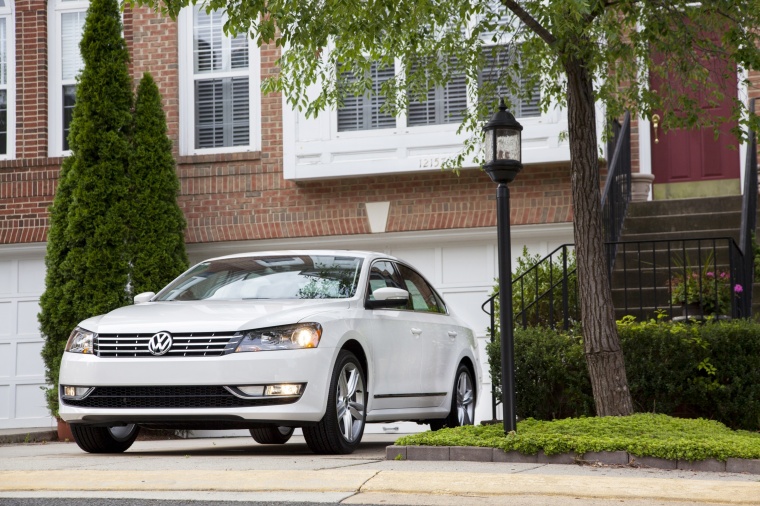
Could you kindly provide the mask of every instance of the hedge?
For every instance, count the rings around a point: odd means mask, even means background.
[[[629,385],[637,412],[661,413],[681,417],[715,419],[734,429],[760,430],[760,324],[746,320],[708,322],[704,324],[675,323],[662,320],[642,322],[627,318],[618,323]],[[541,420],[594,415],[594,405],[584,357],[582,339],[577,331],[566,332],[535,327],[527,329],[515,329],[515,357],[517,414],[522,418],[532,417]],[[498,376],[495,385],[499,388],[500,363],[499,358],[500,348],[498,339],[487,346],[492,374]]]

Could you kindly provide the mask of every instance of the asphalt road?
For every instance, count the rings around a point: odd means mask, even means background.
[[[294,506],[298,504],[409,504],[439,506],[476,506],[505,505],[553,506],[571,504],[601,506],[613,503],[625,506],[743,504],[760,505],[760,476],[723,473],[704,473],[618,467],[501,463],[385,461],[385,448],[398,436],[385,434],[368,434],[358,451],[348,456],[319,456],[311,454],[299,436],[284,446],[261,446],[249,438],[225,438],[136,442],[128,452],[118,455],[93,455],[82,452],[74,443],[23,444],[0,446],[0,505],[37,506],[109,505],[120,506],[174,506],[191,503],[209,505],[269,504]]]

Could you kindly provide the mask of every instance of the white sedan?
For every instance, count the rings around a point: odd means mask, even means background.
[[[412,421],[429,424],[434,428],[472,424],[481,374],[473,332],[451,310],[436,291],[414,268],[396,258],[376,253],[349,251],[283,251],[225,256],[196,264],[157,294],[146,293],[135,296],[135,304],[83,321],[74,329],[64,350],[59,381],[60,417],[70,423],[77,444],[86,452],[105,453],[123,452],[133,444],[140,427],[186,429],[248,429],[257,443],[285,444],[296,427],[301,427],[308,446],[316,453],[351,453],[360,442],[367,422]]]

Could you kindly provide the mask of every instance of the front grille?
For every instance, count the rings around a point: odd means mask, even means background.
[[[234,396],[222,386],[128,386],[124,387],[96,387],[85,399],[75,400],[62,398],[64,404],[77,407],[89,408],[126,409],[153,408],[236,408],[287,404],[295,402],[298,398],[278,398],[274,397],[266,398],[244,399]]]
[[[220,356],[226,353],[232,353],[242,334],[234,332],[208,332],[180,333],[172,334],[173,345],[164,357],[193,357]],[[95,338],[94,349],[96,355],[100,357],[155,357],[148,350],[148,343],[153,333],[121,333],[117,334],[100,334]]]

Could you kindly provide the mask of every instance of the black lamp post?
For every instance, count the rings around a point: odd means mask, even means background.
[[[512,182],[517,174],[522,169],[521,156],[521,132],[523,128],[508,110],[502,98],[498,111],[484,127],[485,139],[485,158],[484,169],[497,185],[497,234],[499,265],[499,282],[501,354],[503,423],[505,434],[516,429],[514,358],[511,264],[510,210],[508,183]]]

